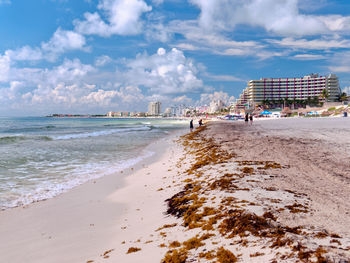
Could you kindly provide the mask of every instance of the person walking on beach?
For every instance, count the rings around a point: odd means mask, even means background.
[[[247,123],[248,125],[249,113],[246,113],[245,116],[245,123]]]
[[[193,127],[193,119],[191,119],[190,124],[190,130],[192,133]]]
[[[250,121],[251,126],[253,123],[253,115],[251,113],[249,117]]]

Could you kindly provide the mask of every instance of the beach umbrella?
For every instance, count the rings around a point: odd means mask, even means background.
[[[272,114],[272,113],[266,110],[262,112],[258,115],[268,115]]]

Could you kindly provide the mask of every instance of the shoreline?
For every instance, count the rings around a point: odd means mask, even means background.
[[[118,200],[110,199],[110,195],[128,187],[128,178],[138,173],[147,166],[157,164],[164,156],[163,150],[168,148],[171,141],[180,134],[185,133],[183,129],[158,140],[153,141],[146,149],[154,152],[153,156],[143,159],[135,165],[114,174],[108,175],[89,181],[53,198],[32,203],[21,207],[17,207],[0,211],[0,261],[9,262],[75,262],[86,262],[89,257],[97,257],[108,249],[104,246],[114,238],[118,228],[115,223],[122,217],[128,204]]]

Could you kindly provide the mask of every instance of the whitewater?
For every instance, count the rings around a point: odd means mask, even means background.
[[[15,118],[1,117],[0,122],[0,210],[28,204],[56,196],[76,186],[88,181],[108,174],[112,174],[127,168],[152,155],[146,148],[150,143],[167,135],[171,132],[186,127],[187,121],[171,119],[157,119],[81,118],[59,118],[37,117]]]

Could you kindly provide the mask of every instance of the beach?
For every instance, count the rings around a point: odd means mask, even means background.
[[[285,119],[256,121],[251,125],[243,122],[213,121],[194,131],[180,137],[183,132],[163,138],[150,145],[150,150],[156,154],[143,160],[136,165],[122,170],[123,178],[112,174],[92,180],[54,198],[21,207],[0,211],[0,262],[237,262],[348,262],[350,258],[350,212],[348,204],[350,189],[350,166],[348,160],[350,156],[350,121],[346,118],[323,118],[305,119]]]

